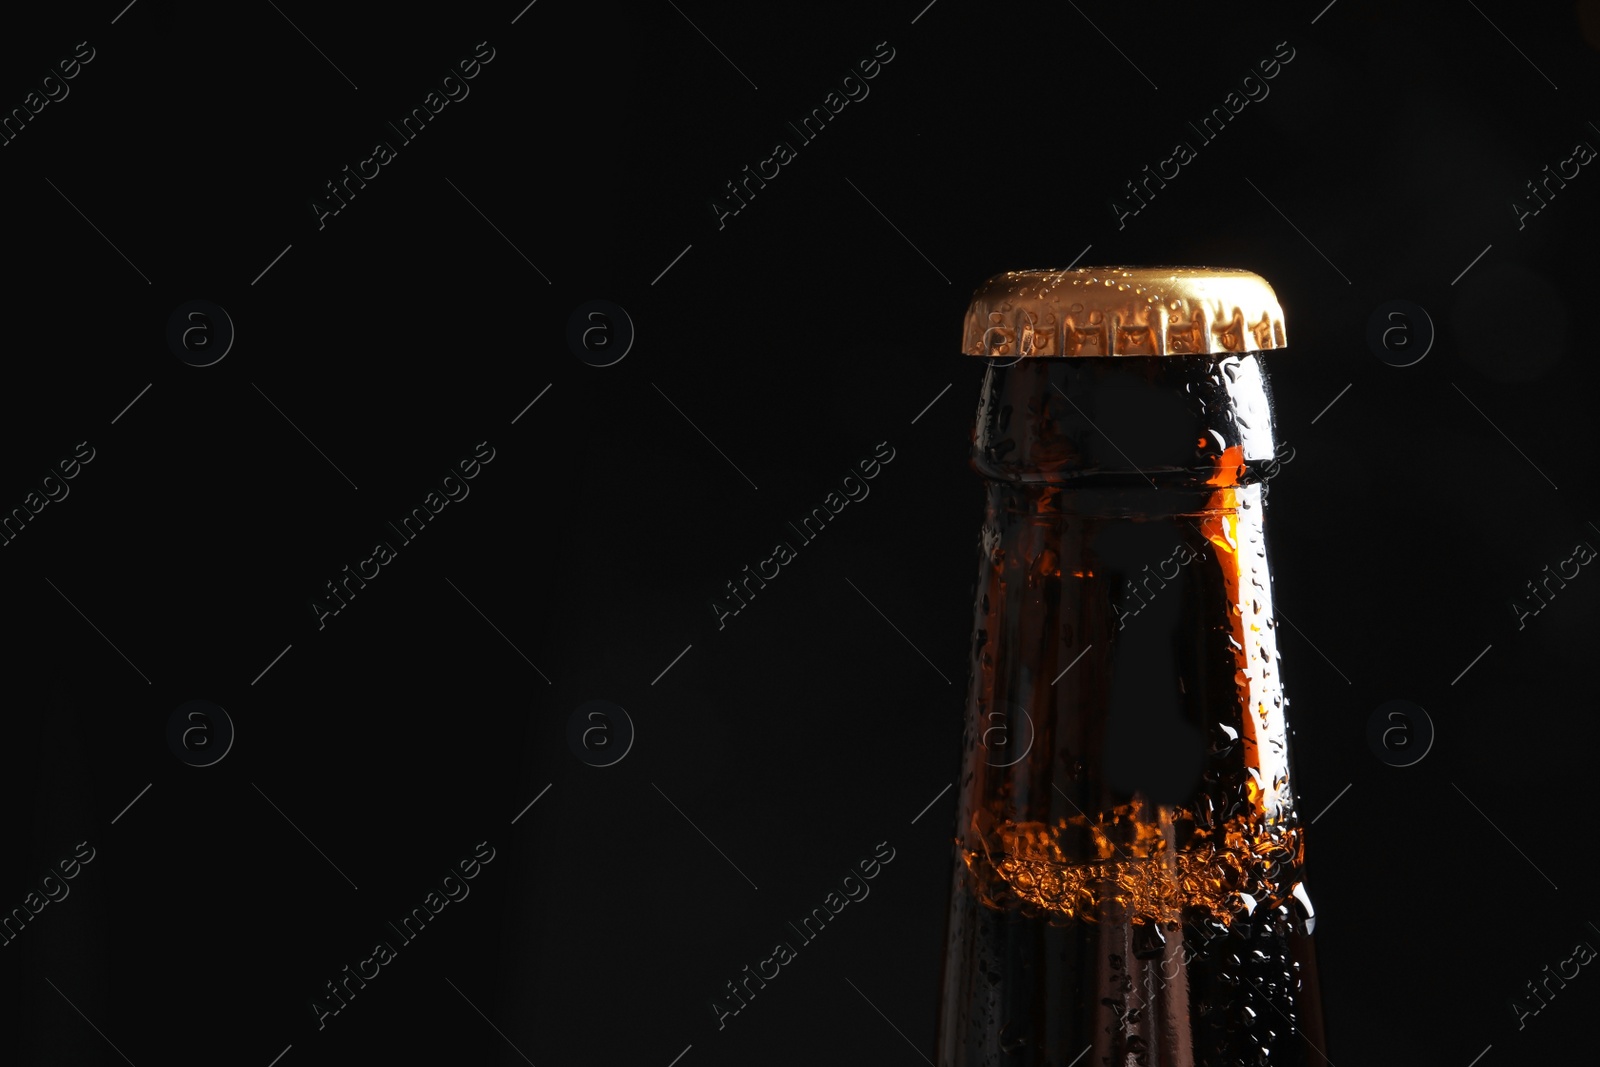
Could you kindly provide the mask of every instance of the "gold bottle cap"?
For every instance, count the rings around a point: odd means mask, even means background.
[[[1283,311],[1269,282],[1253,272],[1231,268],[1106,266],[1059,271],[1038,270],[1006,272],[988,279],[975,292],[965,317],[963,351],[965,355],[1015,357],[1173,355],[1234,353],[1285,347]]]

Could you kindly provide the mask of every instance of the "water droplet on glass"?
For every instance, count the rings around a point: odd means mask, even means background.
[[[1292,893],[1292,901],[1295,917],[1303,927],[1305,934],[1310,935],[1314,933],[1315,921],[1315,913],[1311,901],[1303,883],[1296,883]]]
[[[1136,924],[1133,935],[1133,955],[1140,959],[1158,959],[1165,953],[1166,937],[1159,924],[1152,922]]]

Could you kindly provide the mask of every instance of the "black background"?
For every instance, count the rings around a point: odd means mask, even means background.
[[[85,839],[97,858],[0,953],[6,1063],[363,1063],[912,1064],[931,1057],[959,750],[982,491],[966,460],[982,362],[957,353],[970,291],[999,270],[1102,262],[1247,266],[1277,287],[1291,344],[1268,359],[1289,463],[1271,484],[1270,526],[1303,810],[1332,1060],[1341,1063],[1535,1063],[1582,1042],[1600,985],[1587,969],[1519,1031],[1511,999],[1582,940],[1600,946],[1590,885],[1594,611],[1600,583],[1587,568],[1519,631],[1510,600],[1596,530],[1593,326],[1598,178],[1589,164],[1519,230],[1512,201],[1596,129],[1597,4],[1152,4],[721,5],[661,3],[316,7],[108,2],[5,17],[0,105],[9,110],[83,39],[97,55],[0,155],[9,313],[0,503],[9,512],[81,440],[96,457],[0,554],[8,628],[3,910]],[[720,1032],[707,1002],[882,840],[896,850],[871,891]],[[709,601],[883,440],[896,454],[861,500],[720,631]],[[496,854],[458,901],[320,1031],[308,1002],[481,840]],[[484,439],[496,459],[321,631],[309,601]],[[495,59],[322,230],[308,203],[485,39]],[[720,229],[710,201],[884,40],[895,56],[821,135]],[[1365,739],[1370,712],[1390,698],[1417,702],[1438,730],[1427,758],[1404,770],[1382,764]],[[226,707],[238,737],[224,762],[190,768],[166,747],[167,716],[196,697]],[[226,360],[195,369],[166,347],[168,314],[196,297],[226,307],[238,336]],[[615,767],[587,767],[567,747],[568,716],[593,698],[626,707],[638,738]],[[1364,340],[1371,311],[1394,298],[1424,306],[1439,334],[1420,364],[1389,367]],[[590,367],[567,346],[568,316],[592,298],[624,306],[638,336],[620,364]],[[1286,40],[1295,57],[1210,145],[1187,128]],[[1110,200],[1182,138],[1199,156],[1120,229]]]

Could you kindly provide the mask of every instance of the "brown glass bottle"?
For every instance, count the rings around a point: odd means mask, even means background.
[[[1264,525],[1264,467],[1274,456],[1270,395],[1259,351],[1283,346],[1282,314],[1269,285],[1249,272],[1190,268],[1094,268],[1000,275],[978,290],[967,320],[966,352],[989,357],[971,458],[987,487],[938,1046],[938,1067],[1229,1067],[1325,1064],[1307,896],[1300,879],[1305,845],[1293,793]]]

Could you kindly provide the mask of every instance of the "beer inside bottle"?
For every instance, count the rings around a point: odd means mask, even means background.
[[[971,458],[987,485],[939,1032],[938,1067],[1228,1067],[1326,1064],[1311,936],[1312,910],[1302,879],[1305,837],[1290,783],[1289,741],[1264,523],[1266,480],[1275,469],[1270,395],[1260,350],[1283,346],[1281,312],[1267,283],[1248,272],[1191,268],[1093,269],[1001,275],[979,290],[968,317],[967,352],[989,356]]]

